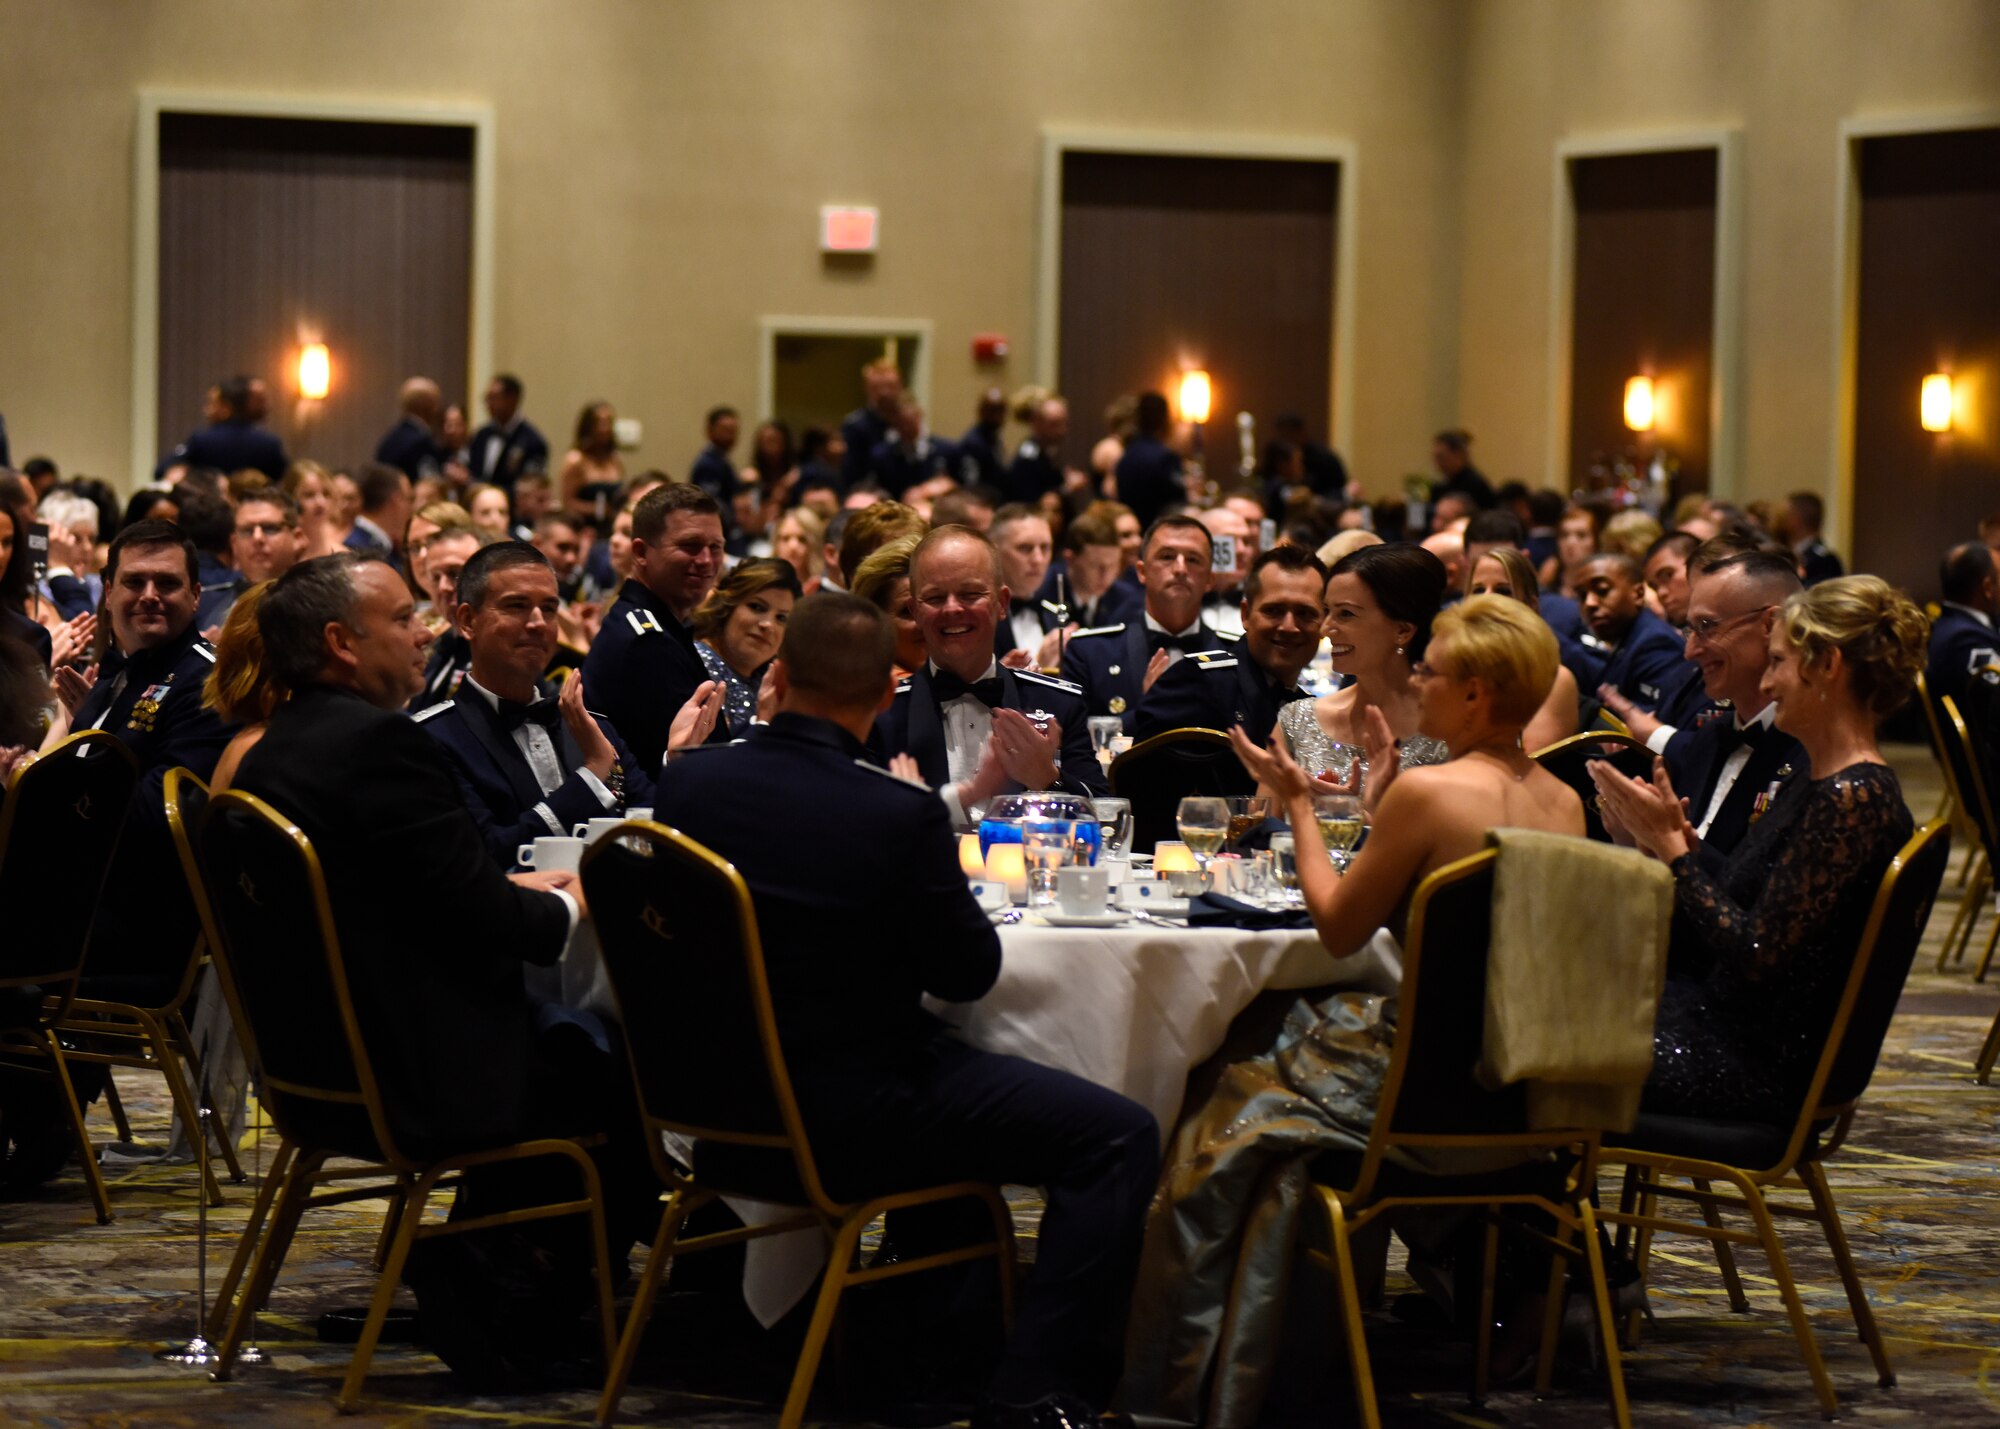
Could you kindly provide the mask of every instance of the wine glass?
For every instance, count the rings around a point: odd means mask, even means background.
[[[1351,861],[1354,848],[1360,841],[1365,825],[1363,800],[1357,793],[1321,793],[1314,796],[1315,815],[1319,830],[1337,869],[1344,874]]]
[[[1272,836],[1269,845],[1273,866],[1273,874],[1282,891],[1280,902],[1283,907],[1294,909],[1304,907],[1303,895],[1299,892],[1299,880],[1294,837],[1289,833],[1279,833]]]
[[[1221,850],[1229,834],[1230,814],[1227,800],[1221,797],[1189,796],[1181,800],[1177,810],[1177,827],[1181,837],[1195,857],[1206,879],[1212,860]]]
[[[1103,768],[1108,772],[1115,755],[1112,745],[1114,739],[1124,733],[1122,717],[1115,715],[1087,717],[1087,726],[1096,756]]]
[[[1128,860],[1133,828],[1133,817],[1129,800],[1121,797],[1107,797],[1091,799],[1092,809],[1100,824],[1102,835],[1102,854],[1107,860],[1120,862]]]
[[[1275,813],[1275,799],[1266,795],[1244,796],[1232,796],[1227,799],[1229,815],[1228,847],[1239,850],[1243,840]]]
[[[1073,863],[1076,857],[1075,828],[1072,820],[1038,819],[1024,822],[1022,828],[1024,858],[1028,868],[1029,908],[1047,908],[1056,902],[1056,871]]]

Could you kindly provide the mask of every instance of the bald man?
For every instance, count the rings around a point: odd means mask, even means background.
[[[428,377],[414,376],[404,382],[400,390],[401,420],[380,440],[375,455],[376,461],[402,470],[413,483],[440,474],[443,456],[436,437],[437,422],[442,408],[440,387]]]

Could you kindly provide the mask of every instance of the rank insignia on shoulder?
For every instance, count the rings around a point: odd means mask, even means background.
[[[1072,634],[1070,638],[1074,640],[1090,637],[1122,633],[1128,626],[1124,623],[1079,629]]]
[[[891,781],[917,793],[930,793],[926,787],[909,781],[885,768],[866,759],[857,758],[853,760],[855,766]]]
[[[421,723],[454,707],[455,701],[448,699],[427,707],[415,713],[411,718],[416,722]]]
[[[1016,678],[1044,686],[1051,687],[1073,694],[1082,694],[1081,686],[1066,680],[1031,670],[1020,669],[1014,671]]]
[[[1223,652],[1202,652],[1188,657],[1195,660],[1200,668],[1207,670],[1229,669],[1237,666],[1239,662],[1234,656],[1218,657],[1223,655]]]
[[[664,629],[654,612],[634,609],[627,612],[627,619],[635,634],[641,636],[664,633]]]

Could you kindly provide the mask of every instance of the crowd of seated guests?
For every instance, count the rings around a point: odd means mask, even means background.
[[[937,927],[966,926],[963,966],[915,976],[906,950],[855,947],[842,967],[860,979],[894,975],[899,1061],[848,1065],[809,1117],[852,1130],[859,1105],[901,1106],[944,1161],[874,1167],[912,1182],[944,1173],[1058,1179],[1036,1276],[1068,1294],[1024,1301],[1025,1337],[990,1388],[998,1416],[1041,1401],[1102,1405],[1157,1158],[1149,1117],[1110,1093],[992,1058],[945,1070],[916,998],[990,986],[990,930],[962,896],[946,838],[995,795],[1023,790],[1108,791],[1086,721],[1111,715],[1134,737],[1191,725],[1230,731],[1244,766],[1289,818],[1301,853],[1320,847],[1311,794],[1359,783],[1376,826],[1344,878],[1325,859],[1299,858],[1306,910],[1336,958],[1391,930],[1424,874],[1477,848],[1495,825],[1581,834],[1578,797],[1530,757],[1580,729],[1624,729],[1660,758],[1650,782],[1594,766],[1604,828],[1672,869],[1678,913],[1646,1107],[1684,1115],[1740,1116],[1800,1088],[1880,874],[1911,825],[1876,738],[1925,667],[1938,700],[2000,661],[1997,529],[1944,553],[1935,621],[1877,578],[1843,575],[1811,493],[1745,509],[1695,495],[1662,512],[1489,481],[1472,463],[1469,433],[1440,432],[1426,529],[1403,501],[1370,506],[1335,455],[1286,418],[1254,477],[1197,487],[1164,397],[1137,393],[1086,452],[1060,394],[1031,389],[1010,405],[1027,434],[1008,451],[1006,394],[986,391],[961,438],[936,437],[892,364],[869,365],[862,405],[834,430],[762,423],[738,467],[739,414],[712,408],[686,480],[626,472],[609,403],[588,403],[560,460],[524,415],[522,382],[496,376],[476,434],[428,379],[412,378],[375,456],[344,471],[287,456],[262,428],[261,384],[218,383],[209,421],[123,509],[102,483],[62,482],[51,463],[0,484],[0,774],[80,728],[106,729],[133,749],[144,776],[91,937],[86,976],[129,993],[169,977],[195,926],[158,806],[169,767],[266,796],[329,846],[381,836],[423,900],[362,912],[380,869],[326,860],[343,928],[382,944],[352,975],[419,984],[398,1009],[377,980],[362,995],[388,1022],[448,1008],[493,1032],[489,1045],[402,1068],[417,1114],[482,1135],[557,1128],[558,1108],[618,1106],[615,1030],[582,1044],[523,1013],[519,963],[549,964],[586,910],[574,875],[516,870],[520,845],[629,808],[658,808],[738,861],[773,921],[769,947],[810,946],[826,907],[768,855],[769,806],[721,795],[800,778],[848,791],[857,853],[936,872]],[[463,1292],[479,1266],[433,1259],[411,1273],[439,1306],[439,1352],[469,1367],[505,1332]],[[9,1078],[0,1088],[14,1182],[53,1175],[63,1155],[45,1099]],[[1038,1109],[1006,1136],[954,1150],[931,1116],[974,1128],[1010,1095]],[[781,1015],[826,990],[775,955]],[[522,1194],[498,1174],[468,1181],[468,1203],[502,1209]],[[1309,694],[1305,671],[1324,646],[1336,688]],[[480,1106],[461,1096],[464,1066],[483,1068]],[[477,906],[481,935],[436,920]],[[24,539],[37,521],[49,529],[45,560]]]

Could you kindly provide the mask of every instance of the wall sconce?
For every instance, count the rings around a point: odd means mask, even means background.
[[[328,394],[330,383],[330,360],[329,351],[325,343],[307,343],[301,349],[298,364],[298,383],[301,396],[311,400],[324,399]]]
[[[1625,385],[1623,406],[1624,420],[1628,428],[1636,432],[1652,431],[1656,418],[1654,380],[1648,375],[1637,375],[1628,379]]]
[[[1923,429],[1929,432],[1942,433],[1950,430],[1953,423],[1954,396],[1952,378],[1946,373],[1933,373],[1923,378],[1920,400],[1920,416]]]
[[[1185,372],[1182,376],[1179,391],[1179,403],[1182,419],[1192,423],[1201,424],[1207,422],[1211,414],[1212,391],[1210,377],[1206,370],[1196,369]]]

